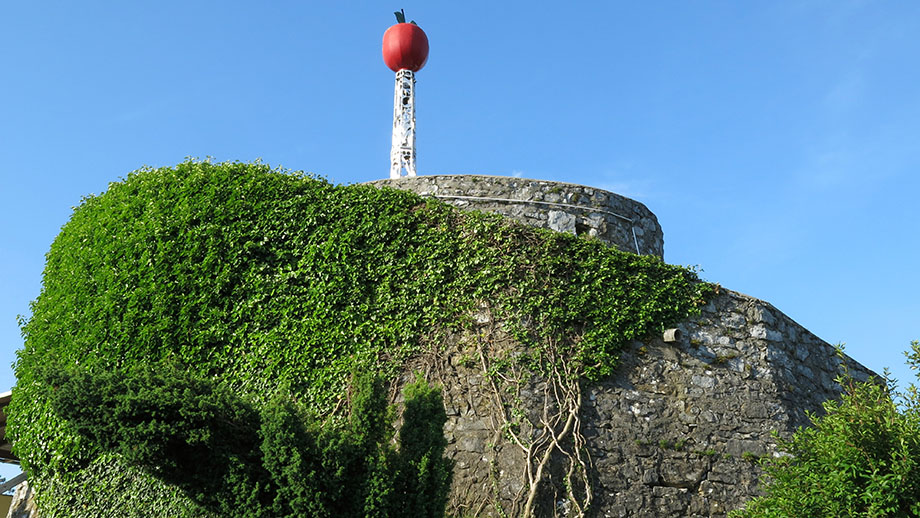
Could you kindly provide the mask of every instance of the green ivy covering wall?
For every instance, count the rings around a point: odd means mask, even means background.
[[[425,339],[432,342],[442,330],[465,326],[475,305],[487,301],[518,338],[538,351],[547,343],[565,344],[564,351],[579,373],[592,380],[611,373],[621,346],[689,315],[711,289],[691,271],[656,259],[619,252],[598,242],[517,225],[493,215],[467,213],[409,193],[364,186],[336,186],[317,178],[257,164],[188,161],[173,168],[143,169],[114,184],[103,195],[86,197],[53,243],[47,257],[43,287],[23,328],[26,343],[15,366],[18,381],[9,411],[9,433],[47,516],[202,516],[201,510],[174,489],[122,463],[117,454],[88,447],[52,409],[48,372],[76,366],[89,373],[129,372],[141,365],[179,365],[195,375],[214,379],[259,406],[284,392],[320,416],[332,410],[343,396],[347,375],[359,365],[392,377]]]

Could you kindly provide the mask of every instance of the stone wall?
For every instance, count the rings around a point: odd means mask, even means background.
[[[582,433],[590,459],[594,506],[589,516],[642,517],[722,516],[757,494],[761,471],[756,462],[762,456],[778,455],[771,431],[788,438],[796,427],[809,423],[805,411],[820,412],[822,401],[839,396],[840,386],[833,380],[840,374],[842,362],[832,347],[765,302],[724,289],[698,316],[679,325],[683,339],[669,344],[660,339],[634,343],[624,354],[617,374],[586,386],[579,416]],[[446,430],[450,442],[449,453],[456,463],[450,511],[460,516],[513,516],[520,511],[520,491],[527,486],[525,457],[501,430],[501,412],[494,394],[472,349],[485,345],[490,356],[506,354],[519,347],[487,318],[476,320],[494,329],[473,336],[455,336],[448,347],[450,359],[437,376],[444,385],[449,418]],[[557,451],[548,466],[549,481],[540,491],[538,516],[569,516],[561,474],[565,460]],[[541,389],[546,381],[534,377],[520,393],[520,403],[535,419],[548,402]],[[862,381],[875,375],[847,358],[850,373]]]
[[[38,513],[35,503],[34,494],[28,482],[24,482],[16,486],[7,518],[38,518]]]
[[[772,432],[788,438],[797,427],[809,424],[806,412],[822,412],[821,402],[840,395],[841,388],[835,381],[844,364],[856,380],[868,380],[876,375],[848,358],[841,360],[830,346],[766,302],[724,289],[698,316],[678,325],[682,339],[666,344],[662,338],[633,344],[623,355],[617,374],[585,387],[578,413],[581,439],[590,455],[589,467],[594,516],[639,517],[723,516],[758,494],[759,458],[778,454]],[[508,437],[506,415],[512,407],[535,425],[519,432],[526,439],[540,435],[541,410],[557,408],[559,401],[547,396],[547,381],[532,374],[510,400],[485,374],[487,358],[516,356],[525,353],[486,312],[475,317],[481,328],[475,334],[451,336],[447,345],[449,360],[439,368],[414,364],[410,369],[425,368],[443,384],[449,417],[446,430],[456,468],[449,512],[460,516],[516,516],[528,487],[528,462],[521,447]],[[462,208],[496,212],[530,225],[597,237],[626,251],[663,256],[663,235],[654,215],[644,205],[612,193],[578,185],[503,177],[441,175],[376,181],[371,184],[409,190],[424,196],[432,196]],[[545,471],[548,481],[539,491],[537,516],[570,515],[573,511],[566,502],[565,457],[556,451]]]
[[[841,360],[834,349],[766,302],[723,289],[697,316],[679,324],[681,339],[666,343],[661,337],[633,343],[622,355],[618,372],[604,380],[579,386],[576,435],[585,457],[593,504],[588,516],[617,517],[721,517],[758,493],[759,457],[778,455],[771,431],[788,438],[797,426],[808,425],[807,412],[821,412],[821,402],[839,396],[841,387],[834,381],[845,364],[856,380],[868,380],[876,375],[848,358]],[[455,467],[448,516],[519,516],[534,465],[509,435],[504,417],[515,410],[537,426],[517,430],[524,439],[541,435],[540,418],[559,409],[546,380],[533,373],[524,376],[515,394],[498,391],[487,373],[489,359],[518,357],[527,350],[507,335],[485,306],[473,318],[479,329],[451,334],[406,367],[406,381],[414,380],[414,372],[422,372],[443,385],[448,418],[445,430]],[[663,239],[656,217],[643,205],[612,193],[576,185],[511,178],[475,176],[426,176],[373,182],[436,197],[460,207],[492,211],[535,226],[591,235],[627,251],[663,256]],[[566,456],[553,448],[535,498],[536,516],[570,516],[575,512],[566,498]],[[20,517],[35,517],[27,484],[17,487]]]
[[[766,302],[724,289],[695,317],[678,325],[682,338],[667,344],[660,338],[634,343],[623,354],[616,374],[584,386],[579,415],[581,435],[585,441],[594,502],[589,517],[721,517],[758,493],[760,471],[756,459],[778,454],[771,431],[788,438],[796,427],[808,424],[806,412],[821,412],[821,402],[839,396],[841,388],[835,381],[844,363],[830,346]],[[424,372],[443,385],[448,420],[444,430],[449,441],[448,455],[456,462],[448,515],[468,517],[520,516],[521,495],[527,488],[525,456],[502,429],[502,406],[491,386],[478,351],[486,357],[514,356],[524,351],[485,310],[473,316],[480,329],[451,335],[429,355],[420,357],[406,369],[406,381],[414,381],[414,372]],[[555,451],[546,469],[547,481],[540,488],[536,516],[572,516],[564,497],[562,455]],[[545,381],[534,375],[527,381],[516,404],[536,422],[547,404]],[[11,518],[37,518],[28,483],[18,486]],[[866,380],[876,375],[847,357],[846,366],[855,379]]]
[[[608,191],[574,184],[509,177],[472,175],[427,175],[374,181],[371,185],[386,186],[411,191],[424,196],[430,196],[464,209],[473,209],[501,214],[528,225],[595,237],[622,250],[645,255],[663,256],[663,233],[655,215],[641,203]]]

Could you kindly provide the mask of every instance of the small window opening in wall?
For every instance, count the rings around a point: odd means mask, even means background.
[[[591,228],[588,224],[580,222],[575,223],[575,233],[577,236],[586,235],[590,233]]]

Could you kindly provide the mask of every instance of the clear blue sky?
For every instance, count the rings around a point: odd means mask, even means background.
[[[419,173],[481,173],[573,182],[609,189],[641,201],[657,214],[664,231],[667,262],[700,265],[705,279],[768,301],[828,342],[846,342],[850,355],[878,372],[888,365],[902,382],[912,379],[901,356],[911,339],[920,339],[920,220],[917,197],[920,192],[920,3],[903,1],[541,2],[265,2],[211,1],[105,2],[5,2],[0,9],[0,202],[0,390],[15,384],[10,365],[22,343],[16,319],[39,293],[45,251],[83,195],[105,191],[108,183],[144,165],[171,166],[190,156],[266,163],[319,173],[340,184],[387,177],[394,75],[382,64],[379,42],[400,7],[430,35],[431,55],[417,82]]]

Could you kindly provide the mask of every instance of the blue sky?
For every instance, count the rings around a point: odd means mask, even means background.
[[[432,53],[417,82],[419,174],[480,173],[573,182],[609,189],[641,201],[657,214],[665,232],[665,259],[672,263],[700,265],[705,279],[768,301],[829,343],[845,342],[850,355],[879,373],[887,365],[902,382],[913,379],[901,354],[920,333],[920,216],[916,212],[920,165],[920,3],[846,0],[662,2],[261,2],[215,1],[87,2],[5,2],[0,9],[0,218],[0,391],[15,384],[10,365],[22,343],[16,318],[40,292],[44,253],[83,195],[105,191],[109,183],[142,166],[169,166],[191,157],[252,161],[318,173],[337,183],[361,182],[387,177],[394,75],[380,59],[380,39],[400,7],[428,33]]]

